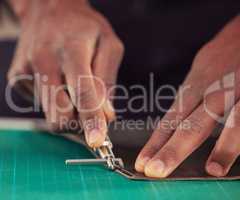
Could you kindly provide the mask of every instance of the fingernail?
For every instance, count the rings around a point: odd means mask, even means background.
[[[88,142],[89,146],[94,146],[98,143],[102,136],[101,137],[101,133],[98,129],[95,129],[91,130],[88,134]]]
[[[146,176],[156,178],[164,178],[165,176],[165,165],[163,161],[159,160],[154,160],[156,161],[153,161],[146,165],[144,172]]]
[[[140,172],[144,172],[144,170],[145,166],[150,159],[149,157],[141,157],[137,158],[137,159],[135,163],[135,167],[136,171]]]
[[[207,171],[210,175],[218,177],[224,176],[224,171],[223,166],[216,162],[210,162],[207,166]]]

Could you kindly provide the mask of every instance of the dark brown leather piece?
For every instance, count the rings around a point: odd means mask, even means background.
[[[134,163],[139,152],[149,137],[151,131],[140,131],[128,130],[123,132],[121,131],[114,131],[110,129],[109,135],[113,143],[115,156],[123,159],[125,167],[124,170],[115,170],[120,174],[130,179],[139,180],[158,180],[156,179],[152,179],[147,177],[143,174],[137,173],[134,169]],[[240,168],[239,170],[240,163],[240,159],[238,159],[229,173],[226,177],[220,177],[220,178],[209,176],[205,171],[205,163],[216,141],[216,138],[211,137],[196,151],[187,159],[168,177],[163,180],[233,180],[240,179]],[[72,140],[85,144],[84,137],[80,137],[76,135],[71,136],[70,135],[66,136]],[[90,149],[86,146],[89,150]]]
[[[227,176],[219,178],[213,177],[209,175],[205,172],[205,163],[212,148],[213,148],[215,142],[216,141],[212,138],[207,141],[195,152],[178,167],[167,179],[171,179],[176,180],[176,179],[183,180],[194,179],[199,180],[204,179],[224,179],[222,180],[229,179],[239,179],[240,177],[240,172],[239,168],[240,164],[240,160],[237,160],[237,161]],[[140,150],[140,148],[122,148],[121,146],[117,146],[115,145],[114,151],[116,156],[122,158],[124,162],[125,166],[125,169],[129,172],[130,172],[135,175],[134,176],[128,178],[139,179],[151,179],[149,178],[144,176],[144,174],[137,173],[134,169],[134,163],[137,155]]]

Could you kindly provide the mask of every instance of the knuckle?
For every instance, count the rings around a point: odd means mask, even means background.
[[[111,32],[112,33],[108,33],[103,36],[106,40],[108,44],[114,53],[118,55],[122,55],[124,53],[125,49],[123,42],[115,35]]]
[[[104,85],[106,90],[109,91],[109,90],[114,88],[115,84],[115,80],[110,80],[106,78],[103,79]]]
[[[215,149],[215,154],[213,155],[212,160],[219,160],[219,158],[227,158],[231,160],[234,157],[239,154],[240,150],[239,152],[239,147],[234,145],[232,146],[227,148],[225,147],[226,148],[220,147],[220,148],[217,146],[215,147],[216,151]]]
[[[82,30],[85,30],[85,33],[94,32],[100,28],[100,23],[96,20],[92,18],[89,18],[85,21],[87,22],[81,25],[85,27],[86,28],[81,27]]]
[[[92,46],[88,44],[91,44],[93,40],[93,36],[92,38],[89,34],[83,35],[82,33],[81,36],[73,37],[70,38],[64,42],[63,49],[69,53],[67,54],[71,54],[72,56],[77,58],[78,56],[83,54],[84,56],[87,52],[91,51]],[[64,54],[65,56],[67,55],[65,54]],[[66,53],[65,51],[64,53]]]
[[[124,53],[125,49],[123,42],[118,38],[115,38],[113,43],[113,47],[116,52],[120,55],[122,55]]]
[[[94,22],[88,22],[90,23],[82,27],[81,28],[78,32],[79,33],[74,32],[74,35],[73,33],[69,33],[66,37],[64,44],[64,48],[68,49],[72,49],[77,47],[81,47],[84,45],[82,44],[92,43],[94,40],[98,35],[99,26],[98,23]]]
[[[93,102],[94,96],[94,92],[93,90],[89,88],[90,89],[75,88],[74,91],[75,91],[76,99],[77,102],[81,104],[79,105],[87,105],[85,104],[89,103]]]
[[[224,100],[225,96],[226,90],[222,89],[221,90],[213,91],[205,95],[204,96],[204,100],[206,104],[210,106],[214,106],[216,103],[216,99],[221,100],[221,101]]]
[[[32,49],[32,55],[38,55],[45,54],[46,50],[51,48],[52,41],[50,41],[46,40],[46,41],[36,43]]]
[[[84,100],[89,100],[89,98],[92,98],[92,91],[89,89],[84,90],[80,89],[82,90],[76,90],[77,97],[79,97],[79,99]]]
[[[178,161],[177,157],[177,153],[174,147],[170,146],[167,146],[162,149],[162,154],[161,154],[163,158],[163,160],[164,160],[169,164],[173,164],[177,162]]]
[[[41,64],[44,60],[44,56],[46,55],[46,51],[48,48],[48,46],[40,45],[41,46],[37,46],[33,48],[31,55],[31,60],[34,65],[41,65]]]
[[[72,38],[68,40],[64,45],[65,49],[72,49],[80,46],[81,44],[81,39],[77,38]]]
[[[144,155],[149,155],[150,154],[158,151],[159,149],[160,151],[160,145],[159,144],[155,142],[150,142],[152,143],[147,144],[144,148],[142,152],[143,155],[146,156]]]
[[[187,128],[184,128],[184,134],[183,136],[187,137],[191,137],[195,135],[198,135],[203,133],[203,124],[202,119],[198,118],[200,117],[195,117],[193,116],[188,119],[187,119],[182,122],[188,124]]]

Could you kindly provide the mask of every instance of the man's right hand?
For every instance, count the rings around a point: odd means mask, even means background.
[[[103,142],[107,133],[107,121],[114,119],[114,111],[108,98],[102,87],[108,88],[115,84],[118,70],[124,51],[124,46],[112,29],[112,28],[105,18],[91,7],[85,0],[71,0],[67,1],[63,0],[54,0],[48,1],[39,0],[35,1],[29,1],[30,4],[21,19],[21,32],[12,66],[8,74],[8,78],[10,81],[19,75],[26,74],[38,74],[41,78],[37,85],[37,93],[42,105],[48,123],[55,129],[61,128],[61,119],[63,118],[68,120],[77,119],[79,123],[84,129],[86,140],[91,147],[99,147]],[[43,88],[60,88],[63,84],[67,84],[67,91],[62,89],[54,100],[50,98],[49,90]],[[67,112],[55,111],[54,107],[68,107],[71,105]],[[97,119],[101,124],[101,126],[95,123]]]

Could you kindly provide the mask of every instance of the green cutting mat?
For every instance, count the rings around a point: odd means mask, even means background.
[[[64,161],[69,158],[87,158],[91,156],[86,150],[79,145],[61,138],[52,136],[45,134],[39,134],[23,131],[1,131],[0,132],[0,200],[14,200],[18,199],[31,200],[69,200],[86,199],[121,200],[138,198],[138,200],[145,199],[151,199],[166,200],[176,199],[183,200],[188,199],[201,200],[203,199],[214,200],[225,199],[223,200],[240,199],[240,181],[210,181],[206,182],[200,181],[180,181],[170,182],[164,181],[154,182],[130,181],[119,175],[109,171],[100,166],[65,166]]]

